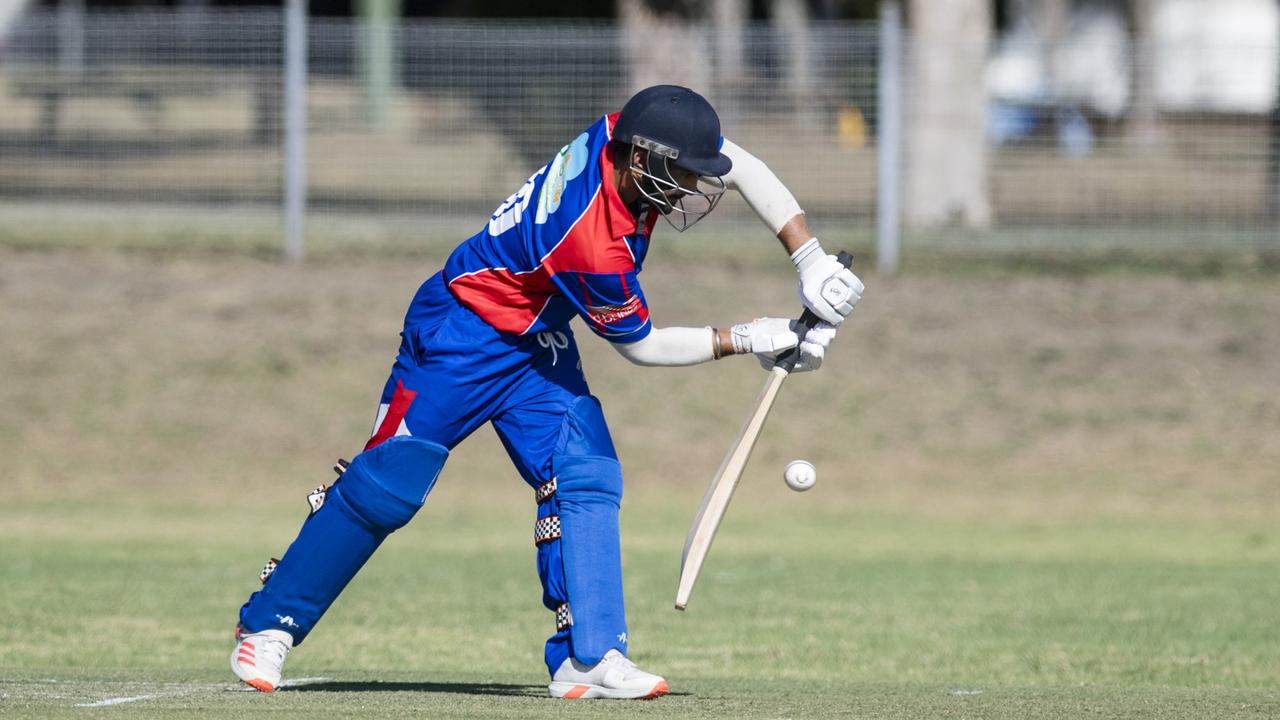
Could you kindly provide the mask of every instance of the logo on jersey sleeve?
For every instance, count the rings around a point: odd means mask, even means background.
[[[549,215],[559,208],[567,182],[579,176],[586,167],[589,153],[588,148],[589,135],[584,132],[559,152],[548,168],[548,176],[541,189],[535,222],[539,224],[545,223]]]
[[[639,297],[632,295],[625,303],[617,305],[586,306],[587,313],[593,321],[603,325],[611,325],[637,312],[641,306]]]

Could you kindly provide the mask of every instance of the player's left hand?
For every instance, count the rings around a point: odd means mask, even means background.
[[[815,237],[797,251],[793,259],[800,274],[799,293],[804,306],[824,321],[835,326],[840,325],[860,299],[865,287],[862,281],[839,261],[835,255],[825,254]]]
[[[791,328],[800,335],[799,351],[800,355],[791,373],[812,371],[821,368],[825,355],[825,351],[836,334],[837,328],[831,324],[820,322],[812,328],[805,331],[798,321],[791,321]],[[762,368],[766,370],[771,370],[776,362],[777,358],[780,353],[756,354]]]
[[[749,322],[734,325],[730,331],[735,354],[754,353],[758,355],[764,354],[775,356],[797,346],[803,339],[798,332],[801,328],[795,321],[784,318],[761,317]]]

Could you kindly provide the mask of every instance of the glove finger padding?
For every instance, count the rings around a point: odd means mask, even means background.
[[[800,343],[800,356],[790,372],[794,374],[816,370],[821,367],[824,357],[824,350],[821,346],[808,343]],[[759,364],[765,371],[771,371],[777,363],[778,357],[784,353],[761,353],[756,355]]]
[[[837,328],[829,323],[819,322],[812,328],[807,329],[802,339],[801,346],[803,352],[806,344],[817,346],[824,349],[828,346],[836,334]]]
[[[792,320],[791,325],[792,330],[798,333],[804,333],[799,346],[800,355],[792,372],[805,372],[820,369],[825,356],[825,350],[837,333],[837,327],[825,322],[820,322],[811,328],[806,328],[798,321]],[[759,356],[761,366],[768,371],[776,364],[777,357],[782,353],[774,353],[767,356]]]
[[[807,341],[800,344],[800,358],[797,364],[797,369],[804,368],[800,371],[815,370],[820,368],[823,362],[825,354],[825,346]]]

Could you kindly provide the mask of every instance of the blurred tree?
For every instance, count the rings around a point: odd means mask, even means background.
[[[1271,220],[1280,223],[1280,54],[1277,54],[1277,85],[1273,108],[1268,119],[1269,138],[1266,167],[1264,210],[1267,217]]]
[[[357,4],[360,13],[361,25],[357,53],[366,100],[365,119],[372,129],[385,129],[389,124],[392,101],[399,85],[397,74],[398,61],[397,32],[401,11],[401,0],[360,0]]]
[[[404,4],[404,17],[544,18],[615,18],[618,14],[616,4],[597,0],[557,0],[553,2],[530,2],[526,0],[416,0]],[[804,0],[810,15],[817,20],[834,20],[841,19],[868,20],[877,18],[879,0]],[[87,0],[88,7],[173,7],[177,6],[218,7],[258,7],[279,6],[282,0]],[[310,14],[314,16],[352,16],[358,14],[356,5],[360,0],[309,0]],[[746,16],[753,19],[769,18],[768,0],[742,0],[748,7]],[[657,0],[653,5],[662,11],[681,4],[698,4],[698,0],[688,3],[677,0]],[[34,5],[55,6],[60,0],[33,0]]]
[[[981,228],[989,224],[991,213],[988,195],[985,70],[993,19],[992,0],[910,0],[908,20],[912,31],[905,86],[910,89],[906,120],[905,190],[905,218],[912,227],[925,228],[952,225]]]
[[[706,3],[700,0],[618,0],[618,16],[624,32],[624,50],[630,72],[630,90],[634,91],[656,84],[678,84],[709,93],[712,66],[710,50],[704,38],[692,25],[693,19],[706,17]]]
[[[592,0],[558,0],[554,2],[531,3],[526,0],[415,0],[405,3],[404,12],[405,17],[517,17],[562,18],[608,18],[614,15],[611,4]],[[280,7],[283,0],[87,0],[88,7],[171,7],[189,5],[220,7]],[[312,16],[353,16],[358,14],[356,5],[360,0],[308,0],[309,10]],[[38,5],[55,6],[60,0],[39,0]]]
[[[1161,144],[1166,140],[1160,124],[1155,91],[1155,67],[1156,61],[1154,29],[1154,10],[1158,0],[1130,0],[1133,41],[1131,103],[1126,125],[1127,140],[1144,150]]]
[[[595,0],[556,0],[556,2],[530,2],[526,0],[438,0],[434,2],[418,3],[409,3],[435,6],[430,14],[454,17],[522,17],[553,18],[608,18],[614,15],[612,4]]]
[[[786,49],[783,60],[785,88],[790,109],[803,127],[816,125],[818,116],[814,88],[811,49],[813,45],[809,36],[809,13],[805,0],[772,0],[772,18]]]
[[[1045,86],[1050,102],[1057,104],[1061,93],[1060,80],[1061,71],[1058,67],[1059,49],[1069,22],[1070,0],[1037,0],[1039,12],[1032,15],[1037,19],[1038,33],[1041,43],[1041,55],[1045,76]]]
[[[881,0],[840,0],[835,3],[837,16],[844,19],[857,20],[871,20],[878,19]]]
[[[751,10],[748,0],[711,0],[714,47],[715,75],[709,97],[715,104],[723,125],[733,126],[741,113],[741,104],[749,89],[750,83],[746,59],[743,35]]]

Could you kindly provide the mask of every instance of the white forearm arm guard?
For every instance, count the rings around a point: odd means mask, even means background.
[[[713,359],[713,340],[711,328],[666,327],[668,328],[655,328],[642,340],[632,343],[614,343],[613,347],[632,363],[644,366],[685,366],[699,364]]]
[[[723,179],[728,187],[738,192],[775,235],[793,218],[803,212],[794,196],[765,163],[726,138],[720,151],[732,160],[732,169]]]

